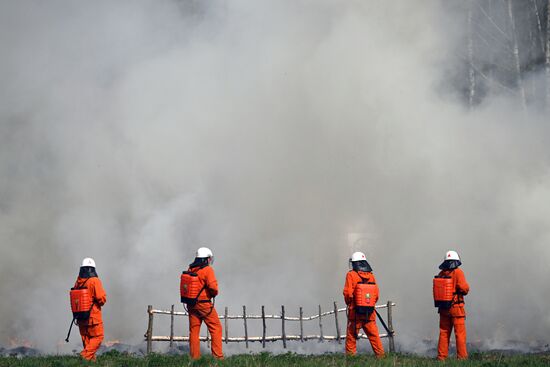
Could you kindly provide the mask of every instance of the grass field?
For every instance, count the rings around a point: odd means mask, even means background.
[[[160,367],[169,366],[262,366],[308,366],[312,367],[335,366],[461,366],[550,366],[550,354],[533,354],[506,356],[499,354],[486,353],[480,354],[472,354],[469,361],[458,361],[451,359],[443,363],[428,358],[399,354],[391,355],[380,361],[371,356],[363,355],[355,357],[346,357],[341,354],[330,354],[309,356],[293,354],[272,355],[267,353],[251,355],[242,355],[232,356],[221,362],[216,361],[209,357],[205,357],[197,361],[190,362],[189,357],[160,355],[153,355],[143,358],[113,352],[109,352],[99,357],[97,363],[84,362],[77,357],[69,356],[29,357],[22,358],[6,357],[0,358],[0,367],[29,367],[33,366],[44,367],[79,366],[87,365],[92,366],[107,366],[112,367],[135,366]]]

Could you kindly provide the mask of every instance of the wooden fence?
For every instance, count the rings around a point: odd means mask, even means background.
[[[287,341],[306,341],[310,340],[327,341],[336,341],[340,343],[346,336],[340,332],[340,323],[339,314],[344,312],[343,319],[344,330],[347,322],[346,316],[347,308],[339,308],[335,301],[332,310],[323,312],[319,304],[318,309],[318,314],[304,317],[302,307],[299,307],[299,317],[287,316],[283,304],[280,314],[265,314],[265,306],[261,306],[261,315],[248,314],[244,305],[242,309],[242,314],[230,315],[226,306],[223,315],[219,315],[220,320],[224,320],[224,331],[223,342],[244,342],[247,349],[250,342],[261,342],[264,349],[266,342],[282,341],[283,347],[287,349]],[[171,310],[158,310],[149,305],[147,310],[148,318],[148,324],[147,331],[144,336],[147,343],[147,353],[152,353],[152,343],[158,341],[165,341],[170,342],[170,347],[176,342],[188,341],[190,336],[174,336],[174,316],[188,316],[187,312],[174,311],[174,305],[171,306]],[[395,351],[394,337],[395,333],[393,326],[392,309],[397,305],[389,300],[386,304],[376,305],[376,314],[386,333],[379,334],[381,338],[388,338],[390,353]],[[170,336],[155,336],[153,332],[154,314],[165,315],[171,315]],[[235,320],[242,319],[244,328],[244,336],[234,337],[229,337],[229,325],[228,320]],[[267,319],[281,319],[281,335],[268,336],[266,324]],[[262,320],[262,336],[248,336],[248,320]],[[334,315],[336,335],[324,335],[323,330],[323,318],[330,316]],[[318,320],[319,335],[304,335],[304,322]],[[299,322],[300,330],[300,335],[287,335],[285,329],[285,322]],[[387,323],[382,317],[378,310],[383,308],[387,309]],[[199,340],[208,342],[210,338],[208,333],[206,337],[201,336]],[[366,335],[359,333],[358,338],[367,339]]]

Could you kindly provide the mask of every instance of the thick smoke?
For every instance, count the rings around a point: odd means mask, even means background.
[[[436,338],[438,323],[431,297],[431,280],[446,249],[458,249],[472,290],[467,303],[469,340],[497,346],[509,340],[542,341],[550,330],[548,271],[550,228],[549,122],[534,111],[522,111],[515,97],[491,98],[470,112],[454,96],[447,72],[457,62],[455,48],[463,40],[458,17],[437,1],[210,1],[140,1],[24,1],[0,2],[0,299],[0,344],[12,337],[27,339],[45,350],[53,350],[63,338],[70,320],[67,290],[72,286],[82,257],[93,256],[109,297],[104,310],[107,338],[134,343],[141,339],[146,326],[146,305],[167,308],[178,301],[178,277],[202,243],[214,249],[221,293],[216,302],[238,312],[243,304],[256,311],[262,305],[275,314],[284,303],[292,310],[303,304],[306,315],[339,301],[349,255],[354,249],[366,252],[380,284],[383,299],[396,301],[395,323],[402,349],[420,351],[418,341]]]

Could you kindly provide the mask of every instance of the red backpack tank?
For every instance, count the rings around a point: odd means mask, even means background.
[[[439,308],[448,309],[452,306],[454,295],[454,287],[453,280],[451,276],[435,276],[433,280],[433,289],[434,305]]]
[[[373,312],[375,308],[379,293],[378,287],[375,282],[366,282],[365,280],[361,280],[363,281],[357,284],[354,290],[354,299],[355,309],[357,314],[369,314]]]
[[[202,287],[197,273],[192,272],[188,271],[184,271],[181,275],[180,280],[180,290],[181,302],[187,304],[188,306],[192,306],[196,304],[198,300],[198,298],[204,287]]]
[[[73,318],[77,320],[84,320],[89,318],[91,309],[93,305],[92,297],[88,288],[84,286],[87,281],[80,287],[71,288],[70,293],[70,297],[71,309],[73,314]]]

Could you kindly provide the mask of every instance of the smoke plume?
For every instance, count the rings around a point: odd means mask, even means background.
[[[263,305],[274,314],[285,304],[293,315],[300,304],[308,315],[339,301],[350,254],[357,249],[366,253],[380,284],[382,301],[396,301],[395,324],[401,349],[420,352],[420,341],[437,337],[438,319],[431,298],[431,280],[446,250],[457,249],[472,292],[467,298],[469,340],[499,346],[509,340],[540,341],[550,332],[549,298],[550,180],[549,123],[536,107],[525,109],[513,94],[487,96],[473,111],[466,108],[453,83],[459,63],[457,51],[464,39],[463,13],[438,1],[197,1],[116,1],[73,2],[49,1],[0,2],[0,299],[0,344],[13,337],[28,339],[44,350],[53,350],[64,337],[70,320],[68,295],[83,257],[93,257],[109,298],[104,310],[106,338],[135,343],[143,339],[148,303],[163,309],[178,303],[179,273],[192,261],[196,248],[205,244],[214,251],[221,292],[216,304],[239,313],[243,304],[253,311]],[[543,74],[533,73],[531,79],[542,82]]]

